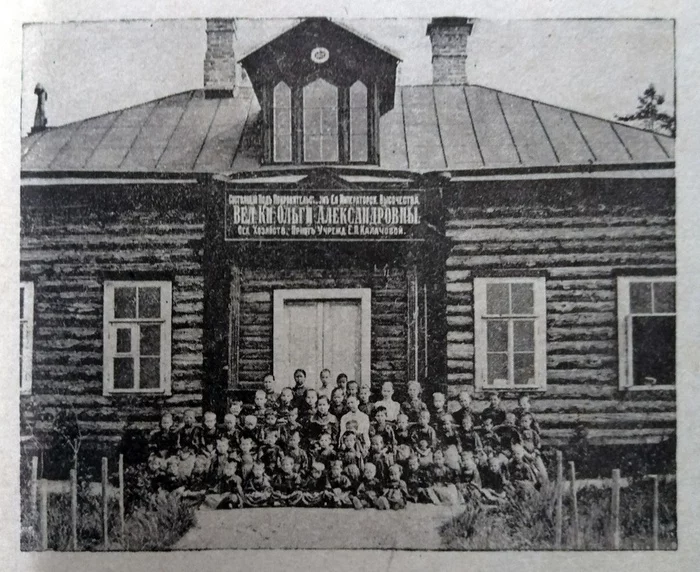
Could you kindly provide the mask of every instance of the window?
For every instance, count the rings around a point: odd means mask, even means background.
[[[364,84],[358,81],[350,87],[350,160],[353,162],[366,162],[368,158],[368,120],[367,97],[367,90]]]
[[[31,393],[32,381],[33,334],[34,285],[30,282],[22,282],[20,286],[19,312],[20,318],[19,347],[19,363],[20,393]]]
[[[474,283],[475,353],[476,389],[544,389],[546,385],[546,331],[545,278],[475,278]]]
[[[273,106],[274,138],[273,145],[274,161],[279,162],[292,162],[292,120],[291,97],[291,90],[286,83],[280,82],[275,87],[273,91]]]
[[[619,277],[618,282],[618,319],[620,384],[620,388],[675,388],[675,327],[676,319],[675,296],[675,279],[671,277]]]
[[[171,300],[172,292],[171,283],[151,281],[137,282],[114,282],[105,282],[104,300],[104,395],[131,392],[170,393]]]
[[[318,79],[303,88],[303,118],[304,140],[304,161],[309,162],[338,162],[338,91],[336,87],[322,79]]]

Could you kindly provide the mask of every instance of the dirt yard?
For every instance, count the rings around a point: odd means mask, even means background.
[[[197,524],[172,549],[357,549],[411,549],[434,550],[443,548],[438,530],[439,526],[463,510],[463,507],[420,505],[411,504],[405,510],[394,511],[312,508],[277,508],[226,510],[210,510],[200,509],[197,513]]]

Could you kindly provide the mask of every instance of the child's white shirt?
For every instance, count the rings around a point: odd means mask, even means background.
[[[400,412],[400,403],[393,400],[381,400],[375,403],[375,408],[381,406],[385,407],[387,415],[387,421],[395,422]]]

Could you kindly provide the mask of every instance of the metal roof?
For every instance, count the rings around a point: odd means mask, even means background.
[[[479,86],[397,86],[394,108],[382,116],[380,122],[380,169],[413,171],[470,170],[524,167],[549,167],[573,165],[666,163],[674,160],[674,138]],[[23,171],[145,172],[210,173],[254,171],[261,169],[259,104],[251,88],[241,88],[232,99],[205,99],[203,90],[189,91],[26,136],[21,141]]]

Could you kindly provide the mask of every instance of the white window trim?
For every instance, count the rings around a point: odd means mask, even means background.
[[[275,290],[273,294],[273,371],[279,376],[277,372],[281,371],[281,357],[285,352],[285,340],[282,334],[285,330],[283,326],[284,320],[284,306],[287,301],[294,300],[360,300],[361,328],[361,342],[360,351],[362,380],[371,380],[371,288],[348,288],[346,289],[285,289]]]
[[[619,389],[629,391],[656,391],[663,390],[667,391],[676,389],[676,385],[669,384],[649,386],[633,384],[633,378],[630,374],[632,367],[632,354],[629,350],[630,315],[630,282],[676,282],[675,276],[622,276],[617,278],[618,339]],[[677,312],[671,313],[657,313],[648,315],[677,316]]]
[[[22,356],[22,378],[20,381],[20,394],[24,395],[28,395],[32,393],[32,376],[33,354],[34,307],[34,286],[33,282],[20,282],[20,289],[24,291],[24,317],[20,320],[26,324]]]
[[[104,281],[103,329],[103,396],[129,394],[156,394],[171,395],[172,391],[171,366],[172,310],[172,283],[168,281]],[[161,333],[161,351],[160,370],[161,384],[159,388],[147,389],[115,389],[113,385],[113,358],[116,351],[116,336],[111,335],[111,325],[115,323],[133,324],[150,322],[162,324]],[[118,287],[159,287],[161,291],[161,319],[131,319],[117,320],[113,319],[114,311],[114,290]],[[132,335],[132,343],[139,342]]]
[[[286,82],[282,81],[277,84],[273,87],[273,115],[272,119],[273,123],[273,134],[272,138],[273,152],[273,161],[279,163],[287,163],[293,161],[293,148],[292,150],[293,141],[292,137],[293,133],[293,129],[292,124],[293,120],[292,113],[292,92],[291,88]],[[287,135],[289,144],[290,155],[289,159],[281,159],[278,157],[277,138],[278,134],[277,119],[276,111],[279,109],[284,109],[288,110],[289,121],[290,125],[290,131]],[[278,105],[277,98],[277,87],[282,84],[284,84],[288,90],[289,98],[285,103],[289,102],[289,107]]]
[[[474,279],[474,330],[475,352],[475,389],[479,391],[545,391],[547,378],[546,365],[546,281],[544,277],[486,277]],[[534,318],[534,359],[536,384],[521,385],[509,384],[498,385],[487,383],[487,338],[486,325],[487,321],[486,292],[487,285],[496,283],[527,283],[533,285],[534,315],[526,315]],[[513,319],[512,315],[506,319]]]

